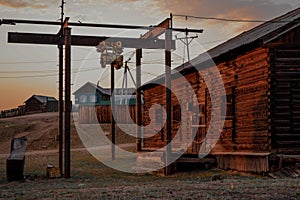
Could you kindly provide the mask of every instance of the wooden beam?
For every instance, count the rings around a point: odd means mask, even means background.
[[[72,35],[71,41],[73,46],[91,46],[96,47],[101,41],[105,41],[114,42],[121,41],[124,48],[148,49],[165,49],[165,40],[157,39],[128,38],[120,37],[116,37],[94,36],[88,36]],[[60,36],[56,34],[47,34],[25,33],[18,33],[8,32],[8,43],[19,43],[34,44],[38,44],[57,45],[61,43]],[[173,39],[171,43],[171,48],[175,50],[175,42]]]
[[[65,123],[65,131],[64,129],[65,135],[65,168],[64,172],[65,172],[64,176],[65,178],[69,178],[71,177],[70,168],[71,164],[69,163],[71,162],[70,151],[71,147],[70,146],[71,123],[71,109],[72,105],[71,100],[71,28],[64,28],[64,32],[65,50],[65,103],[64,101],[65,105],[65,115],[64,119]]]
[[[142,122],[142,109],[141,90],[141,63],[142,53],[142,49],[136,49],[136,125],[137,123],[136,130],[136,151],[138,152],[142,150],[141,130]]]
[[[155,27],[154,27],[146,33],[145,34],[140,37],[146,39],[152,38],[156,38],[165,33],[165,29],[168,29],[170,26],[170,18],[168,18],[165,20]]]
[[[165,91],[166,97],[165,101],[166,107],[166,124],[165,128],[166,136],[166,146],[167,144],[166,151],[166,158],[165,175],[171,175],[172,171],[171,170],[171,155],[172,149],[171,145],[172,137],[172,107],[171,86],[171,48],[172,32],[170,29],[166,29],[165,34],[166,39],[165,46]]]
[[[64,108],[63,93],[63,70],[64,63],[63,65],[64,60],[63,45],[59,45],[58,47],[59,51],[59,65],[58,69],[59,75],[59,100],[58,113],[59,117],[58,121],[59,125],[58,129],[59,135],[59,165],[61,177],[63,176],[63,128],[64,120],[63,122],[64,116],[63,117],[64,112]]]
[[[115,124],[116,124],[114,116],[115,112],[115,102],[114,85],[115,87],[114,80],[115,82],[114,75],[114,62],[112,62],[111,65],[111,135],[112,133],[111,142],[111,146],[112,160],[115,160],[115,128]]]

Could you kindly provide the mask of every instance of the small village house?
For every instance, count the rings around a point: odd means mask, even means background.
[[[111,100],[110,102],[111,93],[110,88],[102,88],[101,86],[88,82],[73,93],[75,96],[75,104],[79,106],[78,111],[79,123],[85,124],[94,123],[111,123]],[[116,109],[116,113],[115,117],[118,118],[117,121],[122,123],[126,123],[131,120],[125,114],[126,109],[130,109],[128,111],[131,117],[135,122],[135,88],[129,88],[125,89],[119,88],[114,89]]]
[[[45,112],[57,112],[58,110],[58,101],[53,97],[46,96],[40,95],[34,95],[25,101],[25,110],[26,114],[32,113]]]

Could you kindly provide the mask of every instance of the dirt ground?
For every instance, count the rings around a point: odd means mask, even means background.
[[[17,117],[10,118],[0,119],[0,154],[8,154],[10,151],[10,147],[11,139],[15,137],[19,137],[26,136],[28,140],[27,151],[46,150],[58,149],[58,113],[37,113],[39,114],[34,114]],[[72,120],[71,129],[71,148],[82,148],[84,147],[76,131],[76,128]],[[125,134],[116,126],[116,143],[134,143],[135,139],[132,137]],[[101,124],[102,130],[109,133],[110,131],[110,124]],[[107,136],[110,137],[110,135]]]
[[[61,178],[53,179],[46,178],[46,168],[49,163],[58,166],[57,142],[55,138],[57,134],[57,113],[46,113],[6,119],[0,119],[0,154],[4,155],[9,152],[11,137],[27,136],[29,143],[28,150],[26,156],[24,174],[27,179],[23,182],[7,182],[6,177],[6,156],[0,156],[0,199],[286,199],[300,199],[300,178],[284,178],[274,179],[270,177],[230,171],[223,171],[216,169],[207,170],[200,167],[192,171],[179,172],[173,175],[166,177],[150,174],[130,174],[114,170],[106,166],[92,156],[84,149],[76,131],[72,131],[72,147],[74,151],[71,152],[71,179],[65,179]],[[119,137],[126,143],[133,142],[132,138]],[[221,179],[214,181],[212,179],[216,175]],[[108,130],[110,125],[104,125]]]
[[[57,164],[57,154],[54,153],[45,155],[30,155],[26,157],[24,173],[27,178],[24,182],[7,182],[5,171],[5,159],[0,159],[0,199],[223,199],[275,199],[300,199],[300,179],[273,179],[269,177],[265,177],[228,171],[222,171],[215,169],[207,170],[201,169],[185,172],[179,172],[168,177],[164,177],[150,174],[131,174],[117,171],[107,167],[92,157],[87,151],[79,151],[72,154],[71,161],[71,179],[46,179],[46,169],[47,163]],[[216,174],[220,176],[221,180],[212,181],[212,177]]]

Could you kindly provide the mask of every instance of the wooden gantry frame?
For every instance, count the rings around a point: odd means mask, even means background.
[[[141,67],[142,49],[165,49],[165,75],[166,97],[166,111],[167,115],[166,122],[166,129],[167,137],[166,144],[170,143],[172,139],[171,130],[172,117],[171,110],[171,90],[167,88],[171,88],[171,50],[175,48],[175,42],[172,38],[172,31],[203,33],[203,29],[185,29],[172,27],[172,15],[157,26],[140,26],[126,25],[104,24],[80,23],[75,23],[69,22],[69,16],[63,20],[63,11],[61,21],[62,22],[27,20],[5,19],[0,20],[0,25],[5,24],[11,25],[22,24],[51,25],[56,25],[61,27],[57,34],[24,33],[8,32],[8,43],[21,43],[34,44],[57,45],[59,50],[59,139],[59,166],[61,175],[65,178],[71,178],[70,148],[71,110],[72,105],[71,100],[71,46],[89,46],[96,47],[102,41],[110,41],[112,42],[121,41],[124,48],[136,48],[136,113],[137,117],[136,140],[136,150],[140,152],[142,148],[141,141],[142,111],[141,88]],[[148,30],[148,32],[139,38],[109,37],[90,36],[78,35],[72,35],[70,26],[107,28],[122,29],[135,29]],[[112,146],[112,159],[115,159],[115,122],[113,116],[111,116]],[[112,114],[114,110],[114,68],[111,64],[111,100]],[[166,164],[171,156],[171,146],[168,145],[166,151]],[[166,166],[165,173],[167,175],[171,173],[169,166]],[[63,137],[64,139],[64,174],[63,171]],[[164,33],[166,35],[164,40],[157,38]],[[63,86],[63,78],[65,78],[65,82]],[[65,98],[63,101],[63,90]],[[65,65],[65,72],[63,70]]]

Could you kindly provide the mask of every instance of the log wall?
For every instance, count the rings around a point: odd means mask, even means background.
[[[300,45],[290,45],[288,46],[282,46],[272,49],[271,53],[272,63],[271,67],[272,71],[272,88],[271,92],[272,96],[272,107],[271,114],[273,138],[273,147],[278,153],[289,154],[300,154],[300,78]]]
[[[214,147],[213,152],[249,151],[254,152],[264,152],[271,149],[271,138],[268,118],[269,104],[269,78],[270,74],[269,65],[269,53],[267,48],[258,48],[246,54],[217,65],[222,77],[225,86],[227,98],[227,114],[224,127],[220,138],[216,146]],[[211,102],[210,95],[203,77],[209,77],[205,80],[214,82],[214,77],[210,77],[210,69],[201,69],[197,72],[194,72],[185,76],[197,96],[197,102],[193,102],[191,91],[187,91],[187,85],[183,84],[183,77],[172,80],[172,90],[176,91],[180,94],[176,99],[174,95],[172,104],[173,108],[181,102],[181,128],[177,122],[173,123],[173,136],[176,134],[181,134],[179,143],[191,137],[192,130],[196,129],[197,134],[193,143],[186,151],[187,154],[198,154],[199,149],[205,140],[205,135],[209,126],[211,117]],[[149,112],[150,107],[155,104],[165,105],[165,90],[163,86],[157,86],[144,91],[145,102],[144,125],[149,124],[151,120],[155,120],[155,112]],[[153,149],[160,148],[166,145],[165,139],[164,128],[160,131],[153,127],[153,131],[157,131],[156,135],[152,137],[144,139],[144,149]],[[200,113],[194,113],[194,106],[198,106]],[[193,123],[195,118],[199,119],[199,124]],[[177,147],[175,141],[173,148]],[[158,128],[161,124],[157,123]]]

